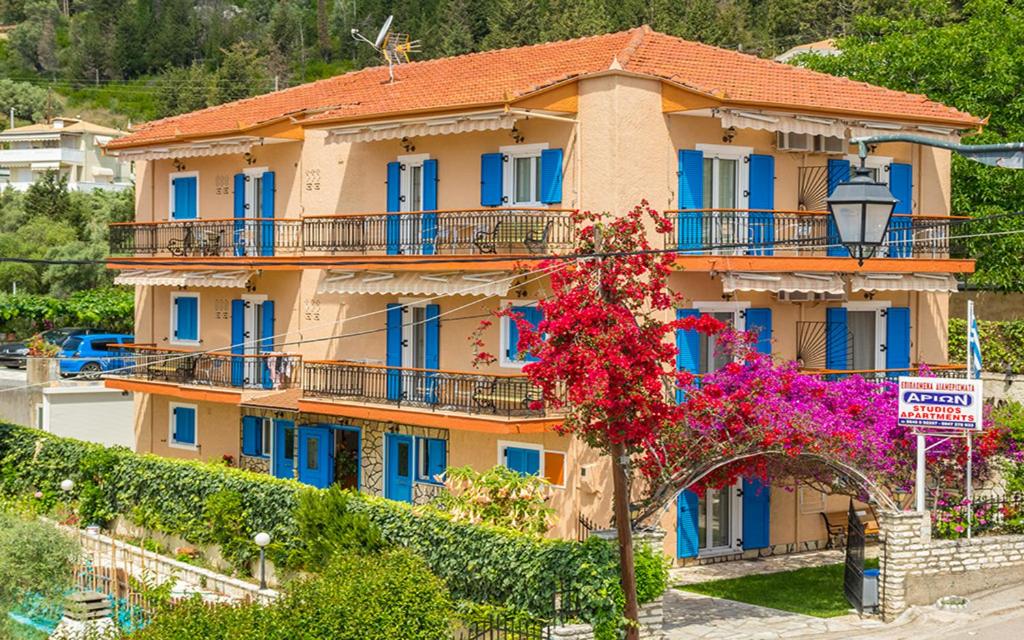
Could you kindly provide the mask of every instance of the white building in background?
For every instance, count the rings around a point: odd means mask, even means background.
[[[130,394],[114,389],[104,388],[102,381],[81,383],[58,382],[42,389],[42,403],[38,406],[37,427],[58,436],[74,438],[107,446],[123,446],[131,449],[135,448],[134,419],[134,403]]]
[[[824,56],[835,56],[841,53],[833,39],[826,39],[820,41],[802,44],[794,47],[775,57],[774,59],[779,62],[788,62],[793,58],[801,54],[807,53]]]
[[[134,181],[131,164],[104,154],[102,147],[113,139],[126,135],[126,132],[74,118],[55,117],[50,122],[11,128],[0,132],[0,189],[9,186],[23,191],[49,171],[57,171],[68,178],[68,189],[75,191],[88,191],[94,189],[109,189],[118,190],[130,188]]]

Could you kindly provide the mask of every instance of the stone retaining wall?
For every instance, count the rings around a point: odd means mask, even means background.
[[[932,604],[940,597],[948,595],[966,595],[983,590],[1024,581],[1024,535],[1003,535],[954,540],[932,540],[929,512],[884,512],[879,514],[881,534],[880,557],[880,594],[884,619],[891,620],[912,605]]]
[[[664,614],[663,597],[659,598],[640,607],[639,612],[639,621],[641,626],[639,636],[640,640],[661,640],[665,637],[663,631]],[[589,624],[555,626],[547,628],[545,638],[551,640],[594,640],[595,637],[593,627]]]

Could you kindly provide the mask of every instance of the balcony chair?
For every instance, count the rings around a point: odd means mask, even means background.
[[[846,541],[846,523],[834,522],[830,521],[829,515],[824,512],[820,512],[827,534],[826,549],[844,548]]]
[[[168,241],[167,246],[169,253],[174,257],[195,256],[218,256],[221,252],[222,240],[220,232],[210,231],[201,231],[196,233],[192,227],[188,227],[183,238],[175,238]]]
[[[530,254],[542,254],[547,252],[547,246],[553,224],[553,220],[538,219],[525,220],[498,220],[492,229],[478,231],[473,241],[474,245],[481,254],[496,254],[499,245],[510,246],[523,244]]]
[[[473,390],[472,399],[476,406],[496,414],[505,409],[509,414],[515,413],[528,413],[532,402],[542,400],[541,390],[520,379],[498,377],[483,381]]]

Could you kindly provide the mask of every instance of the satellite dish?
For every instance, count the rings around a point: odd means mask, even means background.
[[[381,28],[373,44],[374,48],[379,49],[384,40],[387,35],[391,25],[393,21],[394,16],[390,14]]]

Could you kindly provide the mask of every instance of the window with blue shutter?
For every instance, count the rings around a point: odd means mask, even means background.
[[[418,438],[417,456],[417,481],[436,484],[441,483],[436,478],[445,472],[447,468],[447,440],[432,438]]]
[[[436,159],[428,159],[423,162],[422,174],[423,178],[423,199],[422,206],[424,211],[435,212],[438,208],[438,168]],[[421,230],[422,251],[423,255],[434,255],[438,226],[437,213],[422,213]]]
[[[678,155],[678,205],[680,210],[698,210],[704,207],[703,178],[703,151],[695,150],[679,150]],[[699,211],[680,211],[677,222],[677,233],[678,247],[681,251],[703,249],[703,213]]]
[[[848,337],[849,333],[848,328],[847,309],[840,307],[826,308],[826,323],[825,328],[826,368],[833,370],[844,370],[848,368]]]
[[[276,192],[275,181],[275,173],[271,171],[264,171],[260,177],[260,200],[261,210],[257,213],[261,219],[259,226],[260,231],[259,236],[260,249],[259,254],[263,256],[274,256],[275,228],[273,220],[275,216],[275,196]]]
[[[197,216],[197,202],[198,196],[197,191],[198,179],[194,176],[172,178],[172,190],[174,198],[171,215],[172,219],[179,220],[195,219]]]
[[[563,149],[548,149],[541,151],[541,202],[547,204],[553,204],[562,202],[563,166]]]
[[[695,374],[699,373],[700,363],[700,334],[694,330],[676,329],[676,342],[677,350],[676,365],[678,371],[685,371]],[[699,316],[701,311],[694,309],[676,309],[676,319]],[[676,392],[676,401],[682,403],[685,399],[685,392],[679,388]]]
[[[506,359],[509,363],[518,362],[535,362],[539,359],[531,354],[525,354],[521,356],[518,349],[520,334],[518,323],[513,318],[505,318],[508,327],[507,336],[507,344],[505,348]],[[536,330],[543,319],[543,311],[535,306],[513,306],[510,311],[519,314]]]
[[[425,339],[424,352],[424,368],[431,370],[439,370],[440,332],[440,306],[435,304],[429,304],[425,306],[424,321],[424,335]],[[436,404],[438,400],[437,391],[437,373],[425,373],[426,378],[424,386],[425,396],[425,401],[430,404]]]
[[[242,421],[242,455],[262,457],[264,455],[263,430],[263,418],[255,416],[243,416]]]
[[[692,558],[698,556],[700,545],[698,523],[699,501],[698,497],[693,491],[685,490],[680,493],[677,503],[677,557],[682,558]]]
[[[233,242],[236,256],[243,256],[246,252],[246,244],[245,221],[247,209],[245,190],[247,177],[242,173],[234,174],[233,181],[233,200],[234,234]]]
[[[502,153],[488,153],[481,156],[481,206],[501,206],[503,202],[503,184],[504,162]]]
[[[397,400],[401,398],[402,394],[401,365],[402,367],[402,329],[404,314],[404,306],[397,303],[388,303],[386,313],[386,364],[389,368],[387,372],[387,385],[386,392],[388,400]]]
[[[746,331],[757,332],[757,341],[754,346],[756,351],[764,354],[771,355],[772,351],[772,313],[770,308],[750,308],[746,310]]]
[[[770,546],[770,488],[766,486],[757,478],[744,478],[742,493],[742,545],[744,550],[765,548]]]
[[[240,356],[245,353],[245,314],[247,306],[247,302],[241,299],[231,300],[231,353],[236,355],[231,360],[231,380],[232,386],[239,387],[245,383],[245,375],[244,358]]]
[[[396,214],[401,210],[401,176],[402,166],[400,162],[387,162],[386,183],[386,211],[391,215],[387,215],[385,232],[386,236],[386,251],[388,255],[395,255],[401,253],[401,216]]]
[[[173,342],[198,342],[199,338],[198,324],[199,302],[197,295],[176,295],[173,299]]]
[[[504,463],[506,467],[522,475],[539,475],[540,471],[540,451],[537,449],[508,446],[504,448]]]
[[[888,246],[887,256],[895,258],[910,258],[913,252],[912,237],[912,219],[910,215],[912,211],[912,165],[900,163],[892,163],[889,167],[890,192],[897,199],[887,236]]]
[[[749,255],[768,256],[774,254],[774,198],[775,158],[770,155],[751,154],[749,158],[749,192],[748,207],[753,210],[749,215],[748,233]]]
[[[828,195],[832,194],[838,184],[849,181],[850,177],[850,162],[844,159],[829,159],[827,165]],[[841,246],[838,230],[830,214],[827,223],[827,240],[828,246],[825,253],[829,256],[838,257],[849,257],[849,250]]]
[[[910,311],[908,307],[892,307],[885,310],[886,330],[885,360],[887,369],[907,369],[911,366],[910,357]],[[913,372],[899,372],[894,375],[908,375]]]
[[[195,407],[178,406],[173,406],[172,411],[172,422],[171,445],[196,446],[196,411]]]

